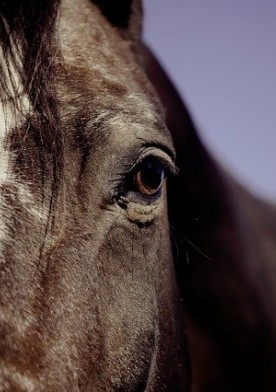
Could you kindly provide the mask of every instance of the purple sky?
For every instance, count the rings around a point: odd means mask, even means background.
[[[145,16],[145,38],[165,66],[188,105],[202,137],[209,148],[237,178],[256,192],[267,198],[276,199],[276,47],[276,0],[144,0]]]

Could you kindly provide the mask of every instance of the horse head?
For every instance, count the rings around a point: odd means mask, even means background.
[[[126,1],[118,9],[109,2],[64,0],[42,4],[32,1],[2,6],[2,23],[5,34],[2,41],[2,86],[4,126],[1,130],[2,177],[1,186],[1,359],[1,382],[5,390],[119,390],[161,390],[167,387],[181,389],[185,382],[185,359],[179,311],[179,298],[176,288],[170,242],[166,202],[166,177],[176,173],[174,148],[159,101],[145,74],[139,53],[141,8],[139,3]]]

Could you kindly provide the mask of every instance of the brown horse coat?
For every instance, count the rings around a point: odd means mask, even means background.
[[[274,391],[276,387],[276,243],[276,207],[260,200],[251,195],[218,167],[206,151],[198,138],[193,124],[177,93],[158,63],[151,53],[145,48],[146,69],[150,79],[156,88],[163,104],[167,109],[167,124],[172,134],[177,152],[177,163],[180,168],[180,176],[173,179],[169,185],[169,208],[172,233],[176,242],[175,256],[178,281],[184,299],[188,328],[188,336],[193,378],[192,391]]]

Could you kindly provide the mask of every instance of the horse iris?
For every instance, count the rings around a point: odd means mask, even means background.
[[[157,194],[160,190],[162,186],[164,179],[165,174],[164,173],[164,168],[161,162],[155,159],[146,159],[140,166],[134,177],[134,182],[136,191],[143,195],[148,196],[153,196]]]

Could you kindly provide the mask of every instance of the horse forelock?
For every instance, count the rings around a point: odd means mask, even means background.
[[[37,162],[41,179],[40,186],[44,184],[46,171],[51,170],[51,194],[48,205],[50,214],[54,207],[62,181],[63,169],[63,138],[60,123],[58,104],[55,89],[55,83],[54,62],[58,49],[55,39],[55,27],[60,1],[56,0],[43,2],[36,0],[8,1],[0,1],[0,92],[1,96],[0,117],[0,176],[1,196],[0,205],[2,216],[4,216],[5,202],[2,189],[11,186],[7,192],[11,194],[10,189],[17,187],[17,196],[25,194],[25,207],[30,205],[30,192],[26,170],[31,170],[35,168],[33,155],[26,152],[31,137],[39,153]]]
[[[26,134],[29,129],[27,114],[31,111],[36,117],[36,121],[40,123],[40,132],[41,146],[53,151],[53,156],[59,156],[61,132],[59,125],[58,105],[56,100],[53,64],[57,49],[55,41],[55,23],[60,1],[42,2],[35,0],[29,1],[25,0],[8,2],[2,1],[0,5],[0,41],[1,47],[0,74],[0,88],[2,105],[9,106],[10,114],[15,118],[23,114],[27,124],[25,128]],[[24,99],[28,101],[30,108],[26,111],[26,105],[24,105]]]

